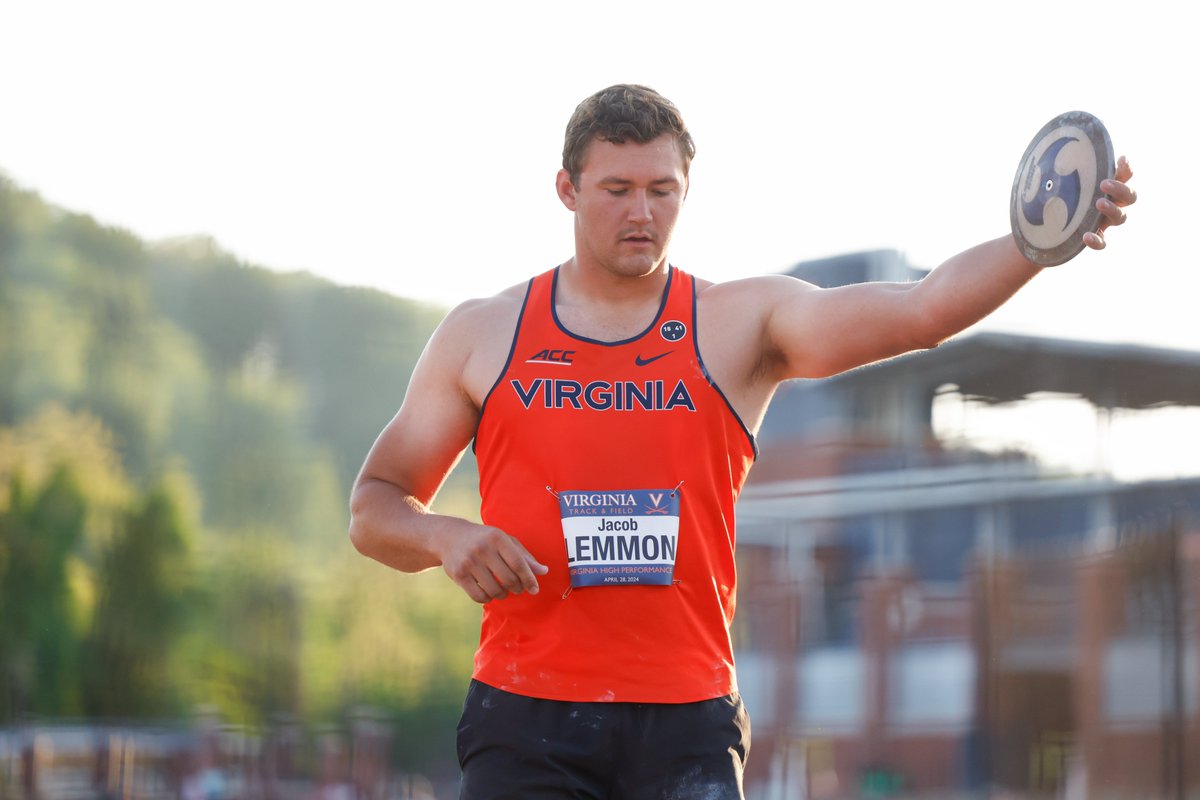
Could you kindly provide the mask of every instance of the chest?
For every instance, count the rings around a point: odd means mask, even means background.
[[[760,379],[759,327],[752,314],[721,297],[709,297],[702,291],[695,300],[640,315],[580,315],[567,306],[550,313],[547,306],[539,316],[527,307],[498,328],[480,336],[464,367],[462,382],[472,404],[481,409],[490,393],[505,381],[519,380],[525,392],[573,392],[575,383],[583,390],[591,381],[623,382],[667,381],[667,399],[675,378],[692,376],[718,387],[732,408],[752,430],[757,430],[775,385]],[[572,402],[564,397],[557,402]]]

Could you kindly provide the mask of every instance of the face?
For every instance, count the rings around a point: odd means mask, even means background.
[[[629,142],[617,144],[601,140],[592,141],[587,150],[576,187],[564,169],[558,175],[557,188],[561,200],[575,215],[576,261],[585,267],[598,268],[620,277],[639,277],[651,274],[664,265],[670,239],[687,191],[683,157],[674,138],[665,135],[644,144]]]

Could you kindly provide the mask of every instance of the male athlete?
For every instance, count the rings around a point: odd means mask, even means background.
[[[556,268],[488,299],[467,301],[451,311],[431,338],[412,376],[404,403],[370,450],[352,493],[350,539],[363,554],[406,573],[438,566],[483,609],[481,640],[458,734],[463,798],[740,798],[750,728],[737,689],[729,631],[735,608],[734,503],[756,453],[754,438],[776,386],[786,379],[823,377],[943,341],[991,313],[1039,272],[1007,235],[954,256],[915,284],[872,283],[825,289],[780,274],[716,284],[694,277],[668,263],[668,246],[686,195],[694,144],[675,106],[650,89],[619,84],[581,102],[568,125],[557,194],[574,216],[575,254]],[[432,513],[428,507],[449,471],[473,441],[479,464],[482,524]],[[1103,248],[1103,229],[1124,222],[1122,207],[1135,201],[1123,157],[1113,177],[1101,183],[1101,231],[1086,237],[1088,247]]]

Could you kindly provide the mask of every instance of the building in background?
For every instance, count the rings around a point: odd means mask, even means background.
[[[1108,446],[1114,425],[1157,409],[1200,407],[1200,353],[980,332],[913,354],[823,380],[790,382],[778,392],[759,434],[761,455],[738,505],[740,606],[735,638],[741,687],[756,728],[747,792],[754,798],[913,796],[998,790],[1017,796],[1169,798],[1200,790],[1200,614],[1200,470],[1188,476],[1129,477]],[[873,280],[910,280],[920,275],[895,252],[878,251],[801,264],[792,273],[822,286]],[[1086,447],[1067,448],[1068,469],[1046,459],[1067,433],[1063,425],[1038,428],[1038,406],[1058,402],[1090,414],[1093,434]],[[972,440],[972,419],[991,421],[993,408],[1006,413],[1011,435]],[[1200,447],[1196,432],[1139,449],[1167,460],[1172,450]]]

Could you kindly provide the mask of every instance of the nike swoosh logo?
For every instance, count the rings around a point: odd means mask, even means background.
[[[644,359],[639,355],[635,357],[635,364],[638,366],[645,366],[670,354],[673,351],[667,351],[661,354]]]

